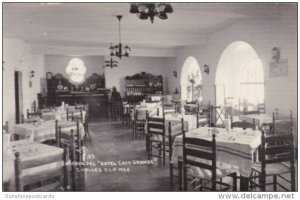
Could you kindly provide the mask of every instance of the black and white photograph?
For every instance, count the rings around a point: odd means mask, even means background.
[[[93,193],[99,198],[99,192],[195,192],[201,197],[206,193],[212,192],[215,196],[210,199],[231,199],[236,193],[235,199],[244,199],[249,194],[277,194],[279,199],[290,199],[298,190],[298,2],[126,2],[8,2],[2,2],[2,191],[10,200],[16,194],[39,194],[35,193],[59,195],[65,192]]]

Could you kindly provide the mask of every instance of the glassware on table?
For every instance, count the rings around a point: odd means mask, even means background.
[[[224,119],[225,129],[227,133],[230,133],[231,131],[231,123],[230,119]]]

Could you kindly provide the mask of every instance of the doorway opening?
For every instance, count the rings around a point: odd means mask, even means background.
[[[15,85],[15,101],[16,119],[16,124],[18,124],[22,122],[23,109],[23,105],[22,82],[22,72],[18,71],[15,71],[14,77]]]
[[[264,77],[263,66],[261,61],[254,48],[247,43],[242,41],[236,41],[227,46],[223,52],[220,58],[217,68],[215,83],[216,97],[216,105],[220,106],[229,104],[238,110],[256,110],[259,103],[264,103]]]
[[[194,57],[191,56],[186,59],[182,68],[181,77],[181,83],[180,81],[181,87],[181,98],[182,100],[186,100],[189,102],[197,101],[201,102],[202,100],[203,89],[202,84],[202,78],[201,71],[199,65],[197,61]]]

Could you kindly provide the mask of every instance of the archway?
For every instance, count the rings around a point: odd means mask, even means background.
[[[217,68],[215,83],[216,95],[216,105],[222,105],[229,104],[242,111],[245,107],[249,110],[254,110],[258,103],[264,103],[264,79],[263,66],[254,48],[247,43],[242,41],[236,41],[227,46],[223,52],[220,58]]]
[[[190,56],[185,61],[182,68],[181,77],[181,83],[180,81],[181,87],[181,98],[182,100],[193,101],[202,101],[202,90],[203,92],[202,85],[202,78],[201,71],[199,65],[197,61],[194,57]]]

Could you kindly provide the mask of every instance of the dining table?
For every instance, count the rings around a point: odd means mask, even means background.
[[[42,113],[42,117],[41,118],[46,121],[52,120],[67,121],[67,114],[66,110],[62,110],[59,109],[55,110],[45,110],[40,113]],[[85,122],[85,118],[86,112],[85,111],[75,110],[75,109],[73,110],[68,112],[68,119],[71,119],[73,114],[74,119],[75,118],[81,118],[81,111],[82,113],[82,120],[83,124]]]
[[[138,119],[147,117],[146,116],[146,112],[148,112],[149,116],[157,116],[158,113],[159,115],[163,112],[161,104],[157,103],[143,103],[140,105],[138,105],[134,107],[135,112],[131,112],[131,118],[134,122],[135,118],[135,113],[137,113],[137,117]]]
[[[41,173],[46,172],[53,169],[53,170],[61,168],[63,164],[63,149],[54,146],[46,145],[41,143],[35,142],[28,140],[20,140],[16,141],[12,141],[3,151],[3,182],[7,187],[6,189],[9,191],[16,191],[15,184],[15,168],[14,164],[15,158],[15,153],[18,152],[20,153],[20,160],[23,165],[33,164],[35,167],[26,170],[26,174],[37,173],[37,172]]]
[[[173,140],[176,136],[177,136],[183,133],[183,129],[187,131],[190,130],[196,129],[197,128],[196,117],[195,115],[186,115],[176,114],[172,113],[174,114],[166,114],[165,117],[165,134],[168,138],[169,132],[169,122],[171,126],[171,136]],[[145,132],[146,136],[148,134],[148,130],[147,128],[148,124],[146,122],[145,124]],[[153,137],[158,139],[162,136],[160,135],[154,135]],[[160,116],[154,116],[154,118],[162,118],[162,115],[158,115]],[[183,128],[181,121],[183,118]],[[155,130],[153,127],[152,130]],[[151,122],[154,123],[156,122]]]
[[[284,132],[289,132],[290,129],[292,125],[291,117],[285,116],[274,116],[267,114],[251,114],[247,115],[242,115],[238,116],[239,120],[245,121],[249,123],[253,123],[254,120],[254,122],[256,127],[260,128],[258,129],[262,129],[265,127],[269,127],[269,130],[272,126],[274,129],[275,133],[276,134]],[[275,118],[275,119],[272,118],[276,117]],[[274,124],[275,127],[273,127]]]
[[[236,172],[240,175],[241,179],[240,186],[240,191],[248,191],[248,180],[250,176],[253,162],[253,154],[260,145],[261,143],[261,132],[257,130],[248,129],[244,130],[241,128],[234,128],[229,130],[224,128],[206,127],[202,127],[186,132],[186,137],[199,138],[211,141],[212,139],[212,135],[215,134],[216,136],[216,155],[217,167],[224,168],[231,171]],[[172,154],[171,163],[178,163],[180,175],[179,176],[179,189],[182,190],[182,160],[183,152],[182,139],[182,135],[178,135],[175,139],[173,145],[173,150]]]
[[[48,121],[43,121],[32,123],[17,124],[13,126],[15,134],[19,136],[21,138],[26,138],[32,141],[38,142],[42,142],[47,140],[51,140],[55,139],[55,120],[52,120]],[[75,121],[58,121],[58,126],[60,126],[62,131],[69,133],[73,129],[75,135],[77,127],[77,122]],[[85,134],[85,133],[83,124],[79,121],[79,132],[82,140]]]
[[[250,114],[248,115],[241,115],[237,118],[239,118],[239,120],[245,121],[249,123],[253,123],[253,119],[254,119],[255,125],[259,127],[260,127],[264,124],[271,124],[273,122],[273,118],[272,115],[266,114]]]

